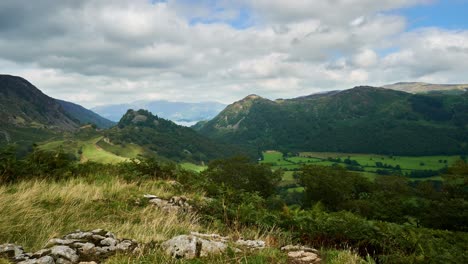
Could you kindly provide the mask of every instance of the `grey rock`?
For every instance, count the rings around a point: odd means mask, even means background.
[[[51,249],[42,249],[38,251],[33,254],[32,253],[32,258],[38,259],[50,254],[51,253]]]
[[[201,238],[210,240],[214,241],[227,242],[229,241],[229,237],[224,237],[218,234],[204,234],[197,232],[191,232],[191,235]]]
[[[60,258],[59,257],[56,261],[56,264],[74,264],[74,263],[66,259]]]
[[[112,239],[117,239],[115,235],[113,233],[109,232],[108,231],[105,235],[105,237],[114,238]]]
[[[290,252],[288,251],[299,251],[312,252],[318,254],[319,252],[319,251],[313,248],[308,247],[300,245],[288,245],[281,248],[282,251]]]
[[[81,232],[77,232],[69,234],[64,237],[66,239],[73,239],[77,240],[90,239],[94,234],[91,232],[83,232],[79,231]]]
[[[227,249],[227,245],[224,243],[216,241],[212,241],[201,238],[191,235],[182,235],[173,238],[165,242],[161,245],[163,249],[166,253],[174,258],[179,258],[192,259],[198,257],[204,257],[210,255],[223,253]]]
[[[100,229],[97,229],[93,230],[90,232],[96,235],[105,236],[105,235],[107,232],[106,230]]]
[[[97,242],[102,240],[106,239],[106,237],[101,235],[94,235],[93,234],[92,239]]]
[[[123,240],[116,246],[116,250],[121,252],[125,252],[130,250],[135,247],[136,247],[136,245],[133,241],[127,240]]]
[[[264,241],[260,240],[246,240],[240,239],[234,243],[237,244],[235,245],[242,247],[246,247],[252,249],[261,249],[265,248],[266,244]]]
[[[145,194],[144,197],[145,198],[152,200],[151,199],[159,198],[157,197],[159,196],[149,194]]]
[[[44,257],[33,259],[26,260],[24,261],[18,262],[18,264],[55,264],[55,263],[54,259],[50,256],[44,256]]]
[[[24,251],[22,247],[12,244],[3,244],[1,245],[0,246],[0,257],[8,258],[9,259],[13,259],[19,256],[23,255]]]
[[[67,246],[77,242],[79,242],[83,240],[73,239],[63,239],[55,238],[50,240],[49,240],[47,244],[46,243],[46,247],[50,247],[58,245],[65,245]]]
[[[79,258],[76,251],[71,248],[67,246],[55,246],[50,249],[51,251],[51,255],[56,258],[61,258],[67,260],[68,260],[72,263],[74,263],[78,262]]]
[[[299,264],[314,264],[319,263],[322,261],[321,260],[317,254],[312,252],[308,252],[303,250],[298,250],[300,251],[292,251],[288,252],[288,263]]]
[[[118,241],[115,239],[109,237],[107,238],[106,238],[101,241],[100,240],[100,244],[104,246],[115,247],[117,245]]]

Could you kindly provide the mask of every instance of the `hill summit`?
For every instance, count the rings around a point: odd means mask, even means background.
[[[220,144],[206,137],[199,134],[190,128],[179,125],[173,122],[157,116],[148,111],[143,109],[137,110],[130,109],[121,119],[116,127],[105,131],[105,134],[113,144],[126,144],[131,143],[139,145],[158,155],[172,160],[200,162],[222,157],[226,157],[242,152],[239,147],[229,146],[224,144]]]
[[[366,86],[359,86],[351,89],[289,99],[284,99],[272,101],[255,95],[247,97],[230,105],[211,121],[201,124],[197,128],[203,135],[229,143],[243,144],[264,150],[275,149],[286,151],[311,151],[413,155],[452,154],[466,153],[468,144],[468,92],[458,95],[437,93],[433,94],[414,94],[382,88]]]

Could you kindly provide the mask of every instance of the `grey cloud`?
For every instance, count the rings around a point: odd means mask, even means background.
[[[170,1],[153,4],[146,0],[64,0],[60,1],[48,0],[27,1],[19,0],[2,0],[0,7],[0,71],[24,76],[53,96],[78,102],[90,106],[113,102],[127,102],[149,97],[162,99],[191,101],[216,100],[228,103],[250,93],[257,93],[271,98],[298,96],[326,89],[346,88],[359,84],[398,81],[403,78],[456,80],[459,72],[458,66],[466,67],[466,52],[468,40],[466,31],[429,30],[405,33],[405,18],[394,15],[385,15],[380,12],[424,2],[417,0],[345,0],[324,1],[302,0],[217,1],[215,7],[208,6],[211,1]],[[237,29],[226,23],[237,16],[241,7],[250,9],[254,25],[245,29]],[[400,47],[396,52],[382,57],[375,51],[390,47]],[[214,19],[210,24],[190,24],[191,18]]]

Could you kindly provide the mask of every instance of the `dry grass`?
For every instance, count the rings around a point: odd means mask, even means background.
[[[355,252],[349,249],[347,250],[333,250],[325,251],[325,262],[328,264],[373,264],[375,263],[371,260],[365,260],[362,258]]]
[[[150,205],[142,198],[144,194],[150,193],[165,198],[181,194],[181,190],[166,182],[160,181],[146,181],[142,183],[129,183],[117,178],[105,179],[94,181],[89,181],[74,179],[61,182],[41,181],[33,180],[6,186],[0,186],[0,243],[13,243],[24,246],[26,251],[33,252],[43,247],[50,238],[62,236],[77,229],[86,230],[101,228],[114,232],[118,237],[135,239],[144,245],[142,254],[138,256],[116,256],[108,260],[109,263],[286,263],[285,255],[274,249],[270,249],[253,253],[249,252],[225,254],[194,261],[176,261],[169,258],[155,245],[176,235],[196,231],[214,233],[219,233],[219,229],[212,225],[202,226],[196,214],[183,214],[162,211]],[[273,247],[291,239],[276,229],[249,228],[240,228],[223,235],[228,235],[234,239],[241,237],[248,239],[264,239]],[[203,195],[199,193],[182,193],[188,197],[197,200]]]
[[[181,215],[174,212],[163,212],[141,201],[139,206],[136,202],[146,193],[167,197],[172,195],[170,188],[166,185],[153,182],[138,186],[134,183],[127,183],[116,179],[102,184],[88,183],[78,180],[72,180],[60,183],[54,183],[42,181],[25,182],[9,186],[0,186],[0,243],[16,243],[22,245],[28,250],[35,250],[41,248],[50,238],[59,236],[76,229],[84,230],[98,228],[102,228],[112,231],[120,237],[128,237],[143,243],[167,239],[173,235],[201,229],[196,214]]]

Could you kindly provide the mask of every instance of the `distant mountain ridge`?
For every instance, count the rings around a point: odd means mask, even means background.
[[[201,120],[208,120],[214,117],[227,106],[217,102],[204,102],[196,103],[176,102],[172,102],[161,100],[157,100],[155,101],[139,101],[127,104],[122,104],[99,106],[92,109],[93,111],[110,120],[118,122],[122,116],[126,113],[128,109],[145,109],[163,118],[171,120],[175,122],[186,123],[197,122]]]
[[[264,150],[277,149],[284,151],[312,151],[414,155],[455,154],[468,153],[468,92],[458,95],[436,94],[414,94],[382,88],[363,86],[343,91],[336,91],[291,99],[269,100],[256,95],[251,95],[230,105],[217,116],[208,122],[195,126],[203,135],[229,143],[236,143]]]
[[[455,92],[459,92],[461,93],[468,90],[468,84],[435,84],[420,82],[401,82],[393,84],[381,86],[384,88],[412,93],[426,93],[438,91],[447,92],[451,91]]]
[[[49,138],[57,133],[75,131],[81,126],[88,123],[93,123],[102,128],[111,126],[112,122],[101,117],[87,109],[75,104],[55,99],[48,96],[43,93],[32,84],[23,78],[9,75],[0,75],[0,135],[0,143],[8,143],[20,141],[29,141],[33,142]]]
[[[83,107],[77,104],[61,100],[55,99],[63,108],[67,113],[80,122],[80,124],[95,124],[99,128],[109,128],[115,125],[116,123],[105,118],[99,115],[94,112]]]

